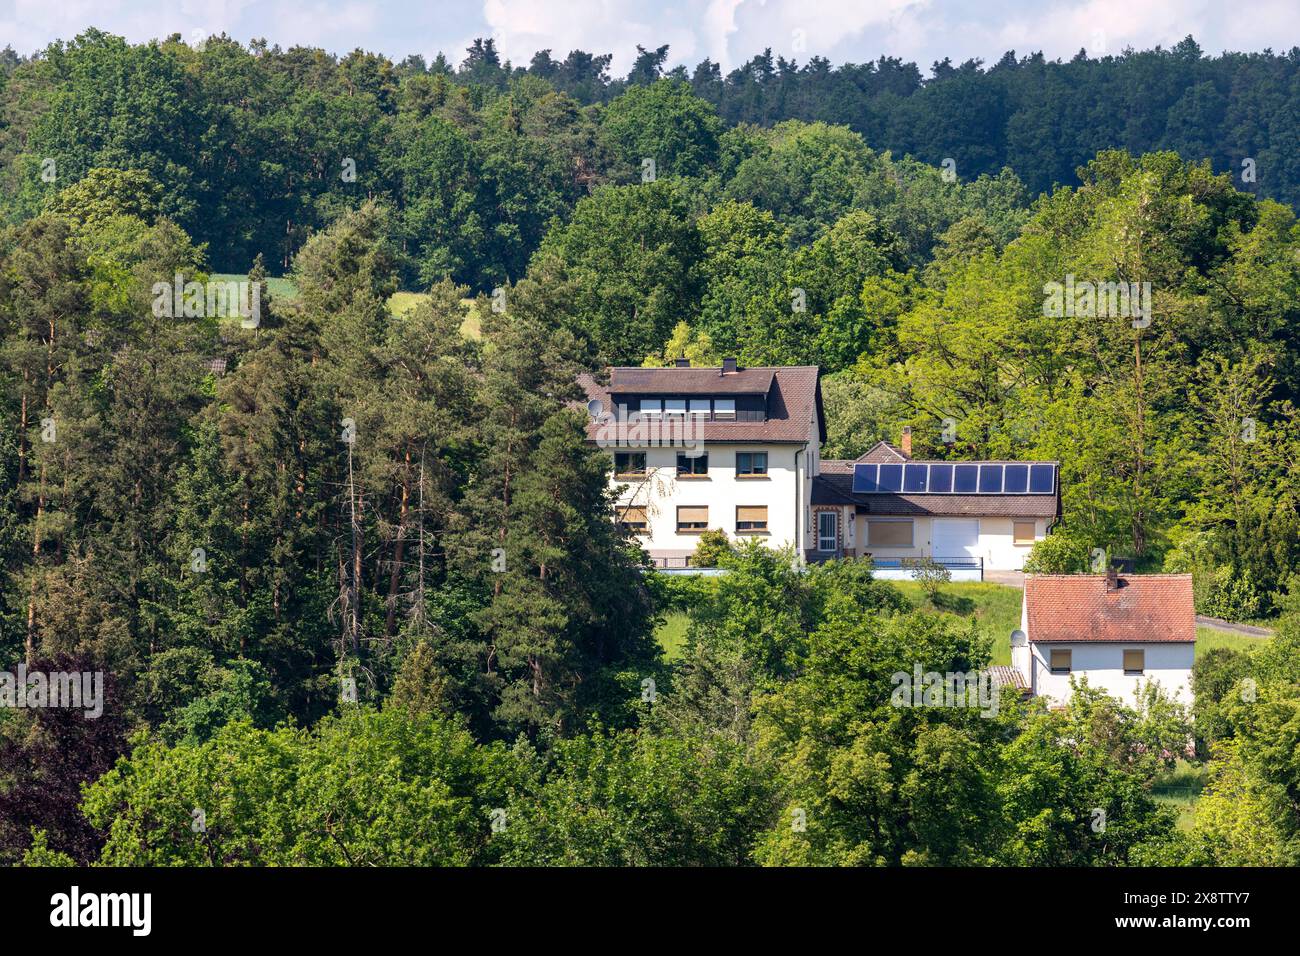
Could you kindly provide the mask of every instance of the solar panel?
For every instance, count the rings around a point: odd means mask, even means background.
[[[1027,491],[1029,466],[1024,464],[1007,464],[1004,469],[1004,477],[1003,492],[1009,494],[1022,494]]]
[[[875,492],[879,490],[877,482],[877,464],[857,464],[854,468],[854,473],[852,487],[852,492],[856,494]]]
[[[929,468],[929,492],[934,493],[949,493],[952,489],[952,465],[946,464],[931,464]]]
[[[1055,486],[1055,466],[1050,464],[1035,464],[1030,466],[1029,489],[1031,493],[1040,494],[1048,494],[1053,493]]]
[[[1002,492],[1004,466],[1000,464],[980,464],[979,493],[997,494]]]
[[[970,494],[977,492],[978,465],[968,464],[954,465],[954,473],[953,492]]]
[[[902,464],[880,464],[879,469],[879,490],[886,492],[900,492],[902,488],[903,468]]]
[[[927,474],[929,466],[925,464],[907,464],[904,468],[904,477],[903,490],[907,493],[925,493],[928,489]]]
[[[852,493],[959,494],[1054,494],[1056,482],[1056,466],[1048,463],[912,463],[854,464]]]

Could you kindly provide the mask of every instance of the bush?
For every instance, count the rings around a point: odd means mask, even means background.
[[[1089,570],[1089,559],[1091,551],[1087,543],[1063,531],[1058,531],[1047,536],[1034,544],[1025,562],[1024,571],[1031,574],[1063,574],[1084,573]]]
[[[951,582],[951,571],[928,556],[908,562],[913,570],[914,580],[920,583],[932,605],[937,601],[941,586]]]
[[[701,533],[694,553],[691,560],[692,566],[709,568],[717,567],[723,557],[732,553],[734,549],[725,531],[718,529],[708,529]]]

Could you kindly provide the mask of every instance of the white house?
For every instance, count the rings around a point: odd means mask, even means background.
[[[1020,571],[1031,546],[1046,535],[1061,511],[1056,462],[919,460],[911,458],[911,429],[904,429],[900,447],[883,441],[854,461],[823,460],[814,486],[813,505],[818,523],[833,523],[846,529],[840,552],[872,557],[881,577],[904,576],[909,560],[928,557],[950,568],[954,579],[981,579],[985,571]]]
[[[1012,664],[1031,693],[1064,705],[1071,697],[1070,677],[1087,677],[1089,685],[1132,704],[1138,686],[1153,680],[1167,693],[1189,706],[1192,701],[1190,678],[1194,660],[1196,634],[1191,574],[1118,575],[1113,569],[1107,575],[1028,575],[1025,580],[1021,631],[1012,637]]]
[[[952,568],[953,576],[980,578],[985,570],[1019,570],[1032,543],[1045,535],[1060,511],[1055,462],[954,462],[912,460],[910,429],[905,429],[901,448],[882,441],[856,461],[821,461],[820,446],[825,440],[819,370],[812,366],[740,368],[735,359],[725,359],[721,367],[696,368],[683,358],[671,368],[616,367],[609,370],[609,384],[582,379],[592,417],[587,437],[611,451],[615,461],[614,485],[619,488],[618,519],[633,531],[659,567],[685,567],[702,531],[719,528],[733,538],[758,537],[773,546],[792,545],[808,560],[870,555],[882,577],[907,575],[906,559],[930,556]]]
[[[815,531],[809,527],[813,478],[817,475],[820,444],[824,439],[819,371],[816,367],[740,368],[735,359],[727,359],[721,368],[692,368],[685,359],[670,368],[617,367],[610,369],[608,386],[583,379],[591,415],[587,437],[610,450],[615,460],[614,484],[619,488],[618,520],[635,532],[649,555],[659,567],[685,567],[704,529],[722,529],[732,538],[757,537],[775,547],[792,544],[800,553],[815,550]]]

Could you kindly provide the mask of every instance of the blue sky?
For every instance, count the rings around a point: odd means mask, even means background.
[[[506,58],[525,63],[537,48],[551,48],[558,58],[573,48],[614,55],[614,73],[625,73],[638,45],[671,44],[671,62],[692,65],[707,56],[729,68],[770,46],[774,53],[801,61],[820,54],[836,62],[862,62],[887,54],[918,62],[925,71],[934,60],[947,56],[958,62],[974,56],[992,62],[1010,48],[1022,55],[1040,49],[1050,58],[1069,58],[1082,46],[1093,52],[1119,53],[1124,47],[1168,46],[1191,32],[1208,52],[1273,49],[1280,52],[1300,44],[1300,20],[1296,0],[1252,0],[1247,4],[1205,0],[723,0],[567,0],[135,0],[0,0],[0,40],[25,54],[93,25],[138,42],[179,32],[184,38],[224,31],[242,42],[258,36],[285,46],[301,43],[343,53],[358,46],[399,59],[412,52],[431,57],[441,50],[458,62],[472,37],[493,35]]]

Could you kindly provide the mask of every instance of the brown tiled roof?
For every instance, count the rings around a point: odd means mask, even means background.
[[[904,453],[901,449],[889,442],[882,440],[853,462],[847,464],[862,463],[892,463],[910,461],[910,456]]]
[[[856,504],[863,513],[893,516],[965,516],[978,517],[1045,518],[1055,517],[1059,509],[1058,495],[1038,494],[981,494],[973,495],[951,494],[906,494],[884,493],[852,494],[853,473],[851,468],[846,472],[826,473],[827,462],[822,461],[823,473],[813,480],[813,502],[824,504]]]
[[[701,437],[704,442],[805,442],[809,440],[814,416],[819,424],[819,441],[825,441],[825,423],[822,411],[819,370],[815,365],[745,369],[724,379],[756,373],[749,381],[760,381],[765,376],[770,385],[767,402],[769,418],[763,422],[705,422],[700,425]],[[691,394],[689,383],[696,380],[693,373],[713,373],[713,382],[723,381],[715,369],[643,369],[613,368],[611,372],[615,389],[632,389],[625,385],[625,372],[658,373],[670,381],[681,375],[684,386],[660,389],[663,394]],[[588,400],[599,399],[607,411],[612,408],[611,387],[598,384],[592,376],[584,375],[578,378]],[[595,442],[602,432],[601,424],[593,421],[588,423],[588,437]],[[697,390],[695,394],[726,394],[728,390],[715,388]],[[748,385],[739,391],[731,390],[732,395],[746,393]],[[637,391],[646,390],[638,385]]]
[[[776,369],[771,367],[744,368],[724,375],[719,368],[692,367],[686,368],[667,367],[657,368],[633,367],[612,367],[610,371],[611,382],[609,391],[614,394],[628,393],[681,395],[700,394],[768,394]]]
[[[1119,575],[1117,588],[1108,589],[1106,575],[1079,574],[1075,575],[1026,575],[1024,599],[1028,614],[1028,637],[1031,642],[1191,642],[1195,640],[1192,575],[1185,574]]]

